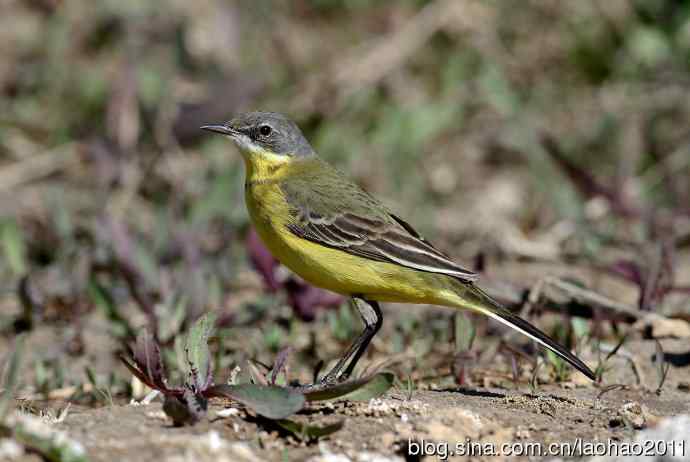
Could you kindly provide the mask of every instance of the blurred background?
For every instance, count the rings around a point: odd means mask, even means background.
[[[307,382],[319,362],[334,359],[362,327],[344,299],[305,285],[276,264],[251,232],[243,199],[243,164],[229,141],[199,131],[200,125],[225,121],[238,112],[257,109],[284,112],[298,123],[321,156],[340,167],[465,266],[484,272],[484,283],[505,303],[518,310],[543,277],[558,277],[633,309],[688,318],[690,305],[690,2],[678,0],[494,0],[452,0],[381,2],[370,0],[227,1],[2,0],[0,28],[0,347],[6,352],[15,334],[29,330],[32,358],[28,370],[34,390],[47,393],[92,380],[117,392],[128,389],[128,373],[116,363],[116,353],[142,328],[151,329],[162,344],[170,346],[199,314],[215,309],[220,317],[217,367],[227,371],[247,357],[271,363],[277,352],[291,346],[296,377]],[[483,368],[503,368],[515,378],[531,364],[529,343],[479,319],[473,323],[484,335],[478,346],[462,342],[473,327],[450,310],[387,305],[384,331],[374,342],[370,358],[417,358],[397,366],[422,386],[425,379],[471,382]],[[579,339],[616,339],[626,328],[626,317],[591,323],[606,316],[577,302],[531,305],[529,319],[575,349]],[[497,353],[503,362],[488,364]]]

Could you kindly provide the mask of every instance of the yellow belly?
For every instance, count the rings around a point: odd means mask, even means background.
[[[276,185],[264,184],[247,189],[246,201],[249,213],[257,232],[272,254],[283,264],[304,279],[312,284],[347,296],[358,295],[371,300],[410,303],[426,303],[448,305],[453,305],[457,296],[452,289],[451,277],[423,272],[388,263],[375,261],[349,254],[343,251],[326,247],[298,237],[290,232],[285,225],[289,219],[288,207],[280,190]]]

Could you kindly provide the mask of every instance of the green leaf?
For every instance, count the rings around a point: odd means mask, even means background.
[[[493,63],[485,63],[484,67],[478,80],[481,89],[486,100],[503,116],[513,116],[520,107],[520,101],[518,96],[515,92],[506,76],[504,69]]]
[[[0,238],[6,258],[13,273],[18,276],[25,274],[27,266],[26,261],[26,246],[20,229],[14,221],[7,221],[0,224]]]
[[[343,396],[343,399],[354,401],[368,401],[383,395],[392,387],[396,376],[390,372],[380,372],[373,376],[362,386],[347,395]]]
[[[344,424],[344,419],[333,424],[323,425],[324,426],[306,424],[286,419],[282,419],[275,422],[281,427],[292,434],[300,440],[305,441],[315,440],[334,433],[342,428]]]
[[[476,334],[476,330],[472,321],[465,313],[456,313],[454,321],[455,339],[455,352],[457,353],[470,351]]]
[[[345,399],[355,401],[367,401],[382,395],[392,386],[395,378],[395,374],[388,372],[381,372],[363,378],[341,383],[331,386],[319,387],[306,391],[304,395],[307,401],[319,401],[337,399]]]
[[[297,412],[303,408],[305,401],[305,397],[301,392],[292,389],[272,386],[264,386],[252,384],[230,385],[222,384],[213,386],[208,389],[204,392],[204,396],[209,397],[223,397],[232,399],[254,410],[257,414],[270,419],[283,419]]]
[[[162,316],[159,317],[158,338],[162,343],[164,343],[180,332],[185,319],[187,315],[188,300],[184,295],[176,299],[167,301],[164,307],[165,311]]]
[[[568,363],[564,361],[561,357],[557,355],[552,351],[547,349],[546,354],[549,363],[553,365],[556,375],[558,381],[564,381],[567,379],[568,373],[570,369]]]
[[[112,397],[109,390],[100,386],[97,376],[95,372],[92,367],[86,365],[85,370],[89,383],[93,386],[93,390],[92,394],[98,399],[103,402],[112,404]]]
[[[571,317],[571,324],[576,339],[580,339],[590,334],[590,322],[584,318],[576,317]]]
[[[355,333],[356,328],[355,325],[356,320],[353,315],[353,309],[354,307],[349,304],[344,303],[339,307],[338,311],[328,311],[327,314],[329,325],[334,337],[338,340],[344,341],[352,337]]]
[[[12,402],[15,390],[19,380],[20,367],[24,352],[25,334],[17,336],[15,343],[15,347],[6,367],[4,378],[2,385],[3,391],[0,395],[0,422],[3,421],[9,410],[11,402]]]
[[[627,47],[631,55],[640,63],[651,68],[658,65],[661,62],[669,58],[672,53],[671,44],[661,29],[647,26],[642,26],[633,29],[629,35],[627,41]]]
[[[101,311],[108,321],[114,335],[120,338],[135,337],[134,332],[126,318],[120,312],[110,292],[104,287],[94,278],[89,281],[88,290],[89,296],[98,310]]]
[[[94,388],[98,388],[98,382],[95,371],[94,372],[93,368],[87,365],[86,367],[85,365],[85,372],[87,376],[87,378],[89,382]]]
[[[15,418],[15,422],[13,423],[14,437],[19,443],[31,449],[31,452],[38,453],[43,460],[55,462],[84,462],[88,461],[83,445],[76,441],[55,430],[34,416],[28,415],[20,415]]]
[[[206,388],[210,382],[211,376],[211,358],[208,346],[208,340],[214,328],[216,317],[214,313],[208,313],[196,321],[189,331],[186,341],[185,350],[187,362],[189,384],[196,390],[202,390]]]

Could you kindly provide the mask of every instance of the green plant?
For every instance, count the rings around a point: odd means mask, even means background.
[[[280,382],[288,383],[285,367],[289,350],[282,352],[272,370],[264,374],[255,367],[253,374],[256,383],[226,384],[213,384],[212,365],[208,342],[214,328],[215,316],[207,314],[195,322],[187,335],[184,347],[186,378],[181,386],[168,385],[160,348],[149,332],[143,331],[138,335],[130,357],[121,357],[123,364],[140,380],[151,388],[160,391],[164,396],[164,410],[173,420],[176,425],[194,424],[205,416],[209,398],[222,397],[239,402],[264,418],[282,420],[302,409],[306,401],[316,401],[334,399],[367,400],[385,393],[392,385],[394,378],[392,373],[374,373],[364,377],[335,385],[308,387],[277,387],[278,378],[282,375]],[[303,427],[285,424],[292,429],[300,428],[300,432],[306,431]]]

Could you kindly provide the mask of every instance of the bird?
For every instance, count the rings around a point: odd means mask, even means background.
[[[351,298],[366,327],[329,372],[313,384],[325,386],[342,382],[350,378],[359,360],[382,325],[383,317],[379,302],[439,305],[483,314],[518,331],[550,350],[593,381],[595,376],[588,366],[566,348],[489,296],[478,284],[479,275],[457,264],[386,206],[317,154],[296,124],[282,113],[256,111],[239,114],[225,123],[205,125],[200,129],[227,136],[237,147],[245,163],[245,200],[250,220],[264,244],[281,263],[309,283]]]

